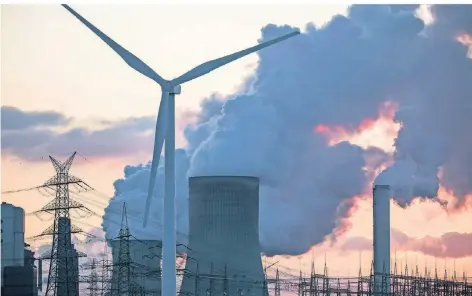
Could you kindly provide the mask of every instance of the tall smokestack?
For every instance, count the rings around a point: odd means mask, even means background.
[[[374,295],[388,295],[390,288],[390,185],[374,185],[373,192],[373,237],[374,283]]]

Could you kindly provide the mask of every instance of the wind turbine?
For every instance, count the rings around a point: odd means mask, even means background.
[[[162,94],[157,119],[151,171],[145,210],[143,227],[146,227],[161,152],[165,139],[165,192],[163,217],[164,215],[163,246],[162,289],[162,295],[169,296],[176,296],[176,281],[175,258],[176,249],[175,218],[175,95],[181,93],[181,84],[197,78],[238,59],[264,48],[300,34],[298,30],[274,39],[220,58],[203,63],[171,81],[163,78],[137,57],[117,43],[66,4],[61,4],[66,9],[100,38],[118,54],[131,68],[153,80],[161,86]]]

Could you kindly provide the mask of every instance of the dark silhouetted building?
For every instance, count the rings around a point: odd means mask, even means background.
[[[38,275],[36,267],[34,265],[34,253],[29,249],[29,245],[25,244],[24,255],[24,266],[5,266],[3,270],[2,289],[2,296],[38,296]]]

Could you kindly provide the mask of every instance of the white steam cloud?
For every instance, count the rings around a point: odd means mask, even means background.
[[[326,239],[350,210],[346,206],[354,196],[364,193],[372,172],[365,170],[368,157],[386,158],[385,153],[376,149],[365,149],[345,142],[330,147],[322,136],[313,132],[318,124],[356,126],[367,117],[375,117],[381,105],[392,98],[400,106],[415,106],[397,113],[395,118],[402,126],[395,144],[394,164],[383,172],[377,181],[394,186],[395,197],[400,203],[407,204],[416,196],[432,198],[437,195],[439,167],[444,171],[443,184],[456,192],[459,198],[472,190],[472,162],[470,129],[472,125],[472,61],[467,58],[467,46],[456,41],[457,34],[472,34],[472,5],[432,6],[434,21],[429,27],[413,13],[416,6],[353,5],[347,17],[337,16],[320,29],[308,24],[306,32],[297,37],[259,52],[260,61],[252,82],[252,92],[245,90],[226,101],[213,97],[204,101],[197,125],[189,125],[184,133],[189,145],[183,150],[178,150],[177,167],[178,232],[186,234],[188,230],[188,176],[203,175],[247,175],[260,177],[260,241],[265,254],[300,254]],[[141,217],[149,175],[149,165],[125,167],[125,178],[115,182],[115,195],[106,211],[103,227],[109,239],[116,235],[120,224],[107,222],[121,219],[121,201],[127,201],[130,215]],[[162,171],[157,178],[158,183],[151,213],[152,223],[144,230],[139,220],[130,229],[137,238],[160,238],[163,179]],[[267,25],[262,31],[263,41],[293,30],[290,26]]]

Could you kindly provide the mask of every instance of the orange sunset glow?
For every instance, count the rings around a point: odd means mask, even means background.
[[[422,271],[425,267],[432,268],[436,265],[440,270],[446,269],[451,273],[454,268],[453,260],[458,272],[472,273],[472,254],[466,254],[464,258],[453,259],[454,245],[462,243],[472,243],[469,241],[448,241],[442,236],[451,233],[468,234],[472,233],[472,223],[470,223],[472,214],[472,195],[467,196],[468,203],[459,210],[454,207],[458,200],[451,189],[440,186],[438,200],[449,202],[446,208],[436,202],[417,199],[407,208],[400,207],[392,199],[391,204],[392,250],[395,254],[398,266],[404,266],[408,264],[411,268],[417,263]],[[314,132],[323,135],[331,146],[342,141],[347,141],[365,148],[370,147],[377,147],[389,153],[394,151],[393,145],[401,124],[393,120],[395,112],[398,108],[394,102],[387,102],[380,107],[377,117],[364,119],[359,126],[337,126],[319,125],[314,128]],[[354,198],[354,205],[340,231],[345,234],[335,243],[341,247],[345,241],[357,237],[363,237],[372,239],[372,209],[371,190],[373,180],[370,180],[364,195]],[[367,274],[372,254],[370,250],[361,249],[357,252],[349,253],[342,252],[342,257],[330,256],[331,250],[328,242],[321,246],[317,246],[312,249],[313,253],[326,252],[329,266],[335,267],[345,260],[361,262],[362,267]],[[407,241],[399,243],[395,239],[395,235],[398,231],[408,236]],[[432,243],[437,251],[433,254],[426,254],[421,250],[432,249]],[[317,261],[318,268],[322,268],[325,258],[321,255]],[[384,164],[378,169],[377,173],[386,168],[388,164]],[[350,275],[355,275],[358,270],[350,270]],[[339,274],[347,271],[343,269],[338,269]],[[312,254],[306,254],[308,260]],[[392,253],[392,261],[394,257]]]
[[[457,36],[457,40],[462,44],[469,47],[468,55],[471,59],[472,57],[472,34],[462,33]]]
[[[330,145],[336,144],[342,141],[347,141],[365,148],[369,147],[376,147],[390,153],[394,151],[394,141],[400,128],[400,124],[393,121],[394,116],[398,106],[393,102],[387,102],[382,105],[376,118],[366,118],[357,126],[346,127],[341,125],[329,126],[321,124],[315,127],[314,130],[316,133],[321,134],[325,137]]]
[[[458,35],[457,40],[461,43],[465,45],[472,46],[472,35],[466,33],[462,33]]]

